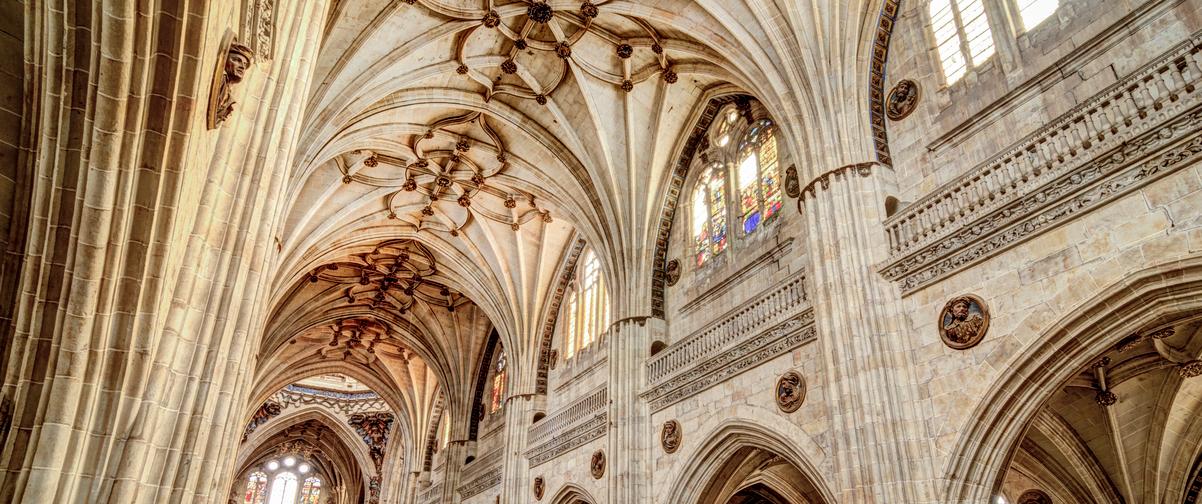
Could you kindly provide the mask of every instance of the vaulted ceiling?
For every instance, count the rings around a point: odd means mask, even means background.
[[[533,387],[543,325],[556,305],[552,298],[566,257],[580,238],[597,251],[614,297],[613,318],[649,315],[653,253],[675,162],[709,98],[738,92],[755,96],[779,122],[784,144],[798,155],[803,180],[843,165],[874,159],[868,120],[869,58],[880,9],[880,1],[688,0],[635,1],[341,0],[329,8],[310,87],[296,91],[309,97],[304,115],[285,127],[298,129],[300,146],[285,193],[278,253],[254,396],[257,400],[304,376],[343,370],[386,396],[389,388],[406,391],[398,412],[419,430],[435,396],[443,395],[451,411],[465,411],[482,346],[495,328],[515,370],[513,389],[521,393]],[[354,338],[336,336],[353,325]]]

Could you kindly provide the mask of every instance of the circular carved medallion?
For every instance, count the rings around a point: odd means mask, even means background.
[[[545,483],[544,479],[540,476],[535,478],[533,484],[533,493],[536,500],[540,500],[543,496],[545,489]]]
[[[604,452],[601,450],[597,450],[592,455],[590,463],[590,471],[594,479],[599,479],[604,475],[606,467],[606,458]]]
[[[682,444],[682,429],[679,423],[675,420],[669,420],[663,424],[661,431],[661,445],[665,452],[669,454],[675,453]]]
[[[920,90],[916,82],[906,79],[897,83],[890,91],[887,97],[885,105],[886,116],[893,121],[900,121],[909,115],[915,110],[920,97]]]
[[[987,307],[982,299],[972,294],[968,294],[951,299],[946,303],[940,313],[938,322],[940,336],[946,345],[954,349],[961,350],[973,347],[982,341],[989,327],[990,317]]]
[[[784,374],[777,380],[775,390],[776,401],[779,408],[786,413],[791,413],[796,411],[803,404],[806,393],[806,385],[804,379],[801,374],[795,371],[789,371]]]
[[[681,273],[680,264],[678,259],[672,259],[667,263],[665,271],[665,280],[668,287],[674,286],[679,280]]]

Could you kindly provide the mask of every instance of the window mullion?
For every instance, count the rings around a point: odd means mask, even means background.
[[[950,0],[949,4],[953,20],[956,26],[956,32],[960,47],[961,53],[966,65],[966,72],[976,66],[976,63],[972,57],[965,25],[961,15],[960,9],[959,0]]]

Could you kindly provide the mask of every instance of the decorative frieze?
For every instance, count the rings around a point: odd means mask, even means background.
[[[1202,35],[1196,34],[1189,40],[1069,111],[1000,154],[897,213],[885,222],[892,255],[881,274],[899,283],[904,294],[959,271],[1191,163],[1197,154],[1197,137],[1200,129],[1198,84],[1202,79]]]
[[[608,411],[604,410],[596,413],[586,421],[554,436],[548,441],[534,447],[525,453],[530,462],[530,467],[533,468],[543,464],[605,435],[608,427]]]
[[[812,309],[744,339],[737,345],[712,357],[702,360],[658,384],[639,396],[648,401],[652,411],[657,411],[683,400],[785,353],[816,338]]]
[[[460,486],[458,491],[463,499],[468,499],[500,484],[502,479],[502,471],[500,467],[496,466]]]
[[[273,395],[271,399],[286,408],[291,407],[299,407],[307,405],[320,405],[338,411],[348,416],[358,413],[387,410],[389,409],[387,403],[374,392],[348,393],[318,389],[295,385],[288,385]]]
[[[430,486],[421,492],[419,497],[419,501],[425,504],[431,504],[435,502],[438,502],[442,495],[443,483],[439,482]]]
[[[808,296],[805,290],[805,273],[800,273],[787,279],[774,288],[722,315],[713,323],[673,344],[649,360],[647,370],[649,382],[655,383],[679,372],[704,358],[714,355],[735,344],[742,338],[756,333],[770,325],[802,312],[808,305]]]

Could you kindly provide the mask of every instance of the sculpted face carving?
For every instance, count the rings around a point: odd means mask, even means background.
[[[1017,504],[1052,504],[1052,500],[1047,494],[1040,490],[1034,489],[1025,492],[1020,496],[1016,503]]]
[[[800,408],[804,401],[806,392],[806,388],[804,379],[797,371],[789,371],[780,377],[777,382],[775,387],[777,405],[784,412],[791,413]]]
[[[672,259],[666,264],[665,277],[666,285],[670,287],[675,285],[679,280],[681,273],[679,259]]]
[[[682,444],[682,429],[679,423],[675,420],[670,420],[664,423],[661,432],[661,445],[665,452],[670,454],[676,452]]]
[[[220,55],[219,59],[214,71],[207,113],[207,129],[214,129],[228,118],[234,111],[235,102],[233,98],[232,87],[243,80],[246,72],[253,61],[254,53],[250,48],[237,42],[231,35],[227,35],[225,49]]]
[[[987,308],[983,300],[974,295],[965,295],[951,300],[944,306],[939,318],[939,333],[945,344],[954,349],[965,349],[973,347],[982,340],[988,328],[989,322],[989,316]]]
[[[545,491],[545,483],[544,479],[540,476],[535,478],[533,484],[533,490],[534,496],[536,500],[541,500]]]
[[[604,475],[606,467],[606,460],[604,452],[602,450],[598,450],[593,453],[590,463],[590,471],[594,479],[599,479]]]
[[[891,120],[898,121],[905,118],[915,110],[919,99],[919,89],[917,83],[910,80],[902,80],[896,84],[889,94],[885,105],[887,117]]]

